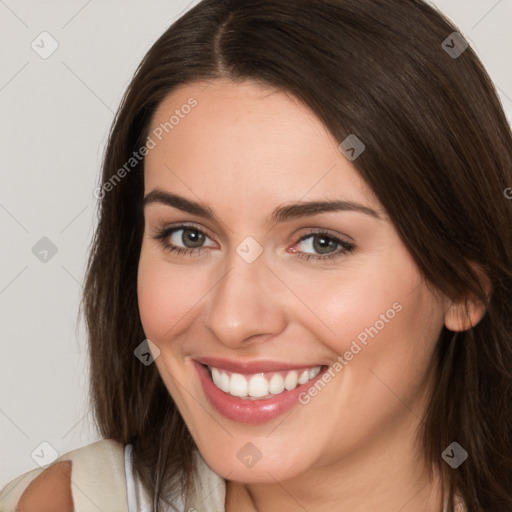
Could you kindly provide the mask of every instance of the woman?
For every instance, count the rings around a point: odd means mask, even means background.
[[[87,500],[104,510],[332,511],[503,511],[512,509],[511,396],[512,212],[504,191],[512,184],[512,137],[492,83],[471,48],[446,19],[420,0],[250,0],[204,0],[177,20],[147,53],[126,93],[111,131],[100,187],[94,192],[100,200],[100,218],[89,262],[83,302],[91,348],[91,390],[102,441],[68,453],[47,469],[24,475],[2,490],[5,503],[19,503],[19,510],[87,510]]]

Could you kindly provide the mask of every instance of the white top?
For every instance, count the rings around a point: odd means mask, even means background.
[[[198,477],[195,487],[189,496],[185,496],[184,494],[167,499],[173,502],[174,506],[180,511],[186,512],[197,509],[206,512],[225,512],[225,495],[226,485],[224,480],[211,469],[197,451],[194,453],[197,459]],[[128,507],[128,512],[152,512],[151,501],[141,482],[134,474],[132,458],[132,444],[126,444],[124,452],[124,461],[126,484]],[[162,510],[165,512],[175,512],[170,505],[161,500]]]
[[[139,479],[135,479],[133,470],[132,457],[132,444],[126,444],[124,453],[125,461],[125,471],[128,506],[128,512],[152,512],[151,504],[151,500]],[[173,501],[178,510],[183,511],[185,510],[185,496],[179,496]],[[174,512],[169,505],[162,503],[164,512]]]

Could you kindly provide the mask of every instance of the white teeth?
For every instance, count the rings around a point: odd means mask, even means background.
[[[248,395],[255,397],[261,397],[266,396],[269,392],[269,384],[263,375],[255,375],[250,378],[248,386]]]
[[[212,378],[216,386],[220,388],[222,390],[226,392],[230,392],[230,380],[226,373],[222,372],[221,372],[216,368],[211,367],[212,374]]]
[[[316,367],[314,368],[309,370],[309,379],[311,379],[315,377],[320,371],[320,367]]]
[[[269,385],[269,392],[272,394],[278,394],[283,392],[285,388],[284,380],[282,376],[279,374],[274,374],[270,380]]]
[[[252,399],[270,398],[271,396],[295,389],[299,385],[304,384],[316,376],[321,370],[321,366],[317,366],[299,371],[294,370],[288,371],[283,378],[284,372],[274,372],[260,373],[250,376],[246,376],[236,373],[229,373],[225,371],[214,367],[210,367],[212,379],[215,385],[223,391],[237,397]]]
[[[286,376],[284,381],[285,387],[287,390],[291,390],[297,387],[298,377],[297,372],[295,371],[290,371]]]
[[[211,370],[212,375],[212,379],[216,386],[220,388],[221,387],[220,383],[221,379],[221,372],[216,368],[212,367]]]
[[[301,385],[305,383],[310,379],[309,374],[309,370],[304,370],[300,375],[298,379],[299,384],[301,384]]]
[[[226,373],[222,372],[221,375],[220,385],[220,389],[227,393],[229,393],[230,387],[230,379],[228,375]]]
[[[230,379],[230,383],[229,392],[232,396],[243,397],[247,396],[248,392],[248,384],[246,379],[240,374],[232,374]]]

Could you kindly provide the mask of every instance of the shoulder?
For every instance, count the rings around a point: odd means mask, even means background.
[[[34,511],[43,512],[74,512],[74,506],[71,489],[71,461],[62,461],[55,464],[45,470],[30,483],[22,495],[18,503],[17,512],[30,512]]]
[[[87,510],[83,490],[90,497],[94,497],[108,508],[115,502],[115,509],[124,510],[125,494],[124,462],[125,448],[123,444],[111,439],[103,439],[63,454],[51,464],[27,472],[17,477],[0,490],[0,510],[4,511],[29,512],[33,510],[58,512]],[[81,492],[72,492],[78,486]]]

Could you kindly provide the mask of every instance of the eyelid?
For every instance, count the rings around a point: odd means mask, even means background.
[[[202,225],[191,221],[186,221],[184,222],[179,222],[170,224],[164,223],[160,225],[156,226],[154,235],[158,235],[164,232],[169,231],[177,231],[181,229],[185,229],[190,228],[195,229],[204,234],[209,238],[215,242],[215,238],[212,234],[209,229]]]
[[[335,241],[335,244],[340,247],[336,251],[323,254],[318,254],[288,249],[289,252],[295,253],[298,258],[308,261],[311,260],[315,260],[326,263],[332,262],[336,262],[337,259],[353,252],[356,248],[356,244],[343,238],[347,235],[335,233],[328,229],[324,228],[309,228],[309,231],[299,236],[293,247],[299,244],[303,241],[316,236],[325,236]],[[352,237],[346,237],[353,241]]]
[[[309,228],[303,228],[309,231],[304,232],[306,233],[301,234],[297,240],[297,242],[301,240],[309,235],[314,234],[319,234],[323,233],[334,238],[339,239],[346,242],[347,244],[351,244],[355,243],[354,239],[348,235],[339,233],[328,228],[316,227]]]
[[[193,221],[186,221],[184,222],[180,222],[169,224],[164,223],[156,227],[156,232],[159,233],[173,229],[177,230],[180,228],[194,228],[203,233],[213,240],[215,239],[210,230],[203,225],[196,223]],[[340,238],[348,244],[354,243],[354,239],[348,235],[335,232],[335,231],[328,228],[324,228],[316,226],[314,227],[310,227],[300,228],[307,230],[306,232],[301,234],[295,241],[295,245],[305,237],[312,234],[324,233],[335,238]]]
[[[309,227],[306,232],[301,234],[295,240],[292,247],[315,235],[319,236],[323,235],[334,240],[336,245],[340,246],[336,251],[324,254],[318,254],[301,251],[287,249],[286,252],[290,252],[296,255],[300,259],[309,260],[311,259],[326,262],[336,259],[354,251],[356,247],[352,241],[345,240],[353,238],[346,235],[339,234],[327,228],[315,227]],[[179,254],[186,255],[199,255],[206,251],[209,246],[204,246],[193,248],[182,247],[166,242],[167,238],[176,232],[188,229],[196,230],[204,235],[215,243],[214,237],[210,236],[208,229],[194,222],[181,222],[170,225],[164,225],[156,229],[157,233],[152,235],[162,246],[165,250]]]

